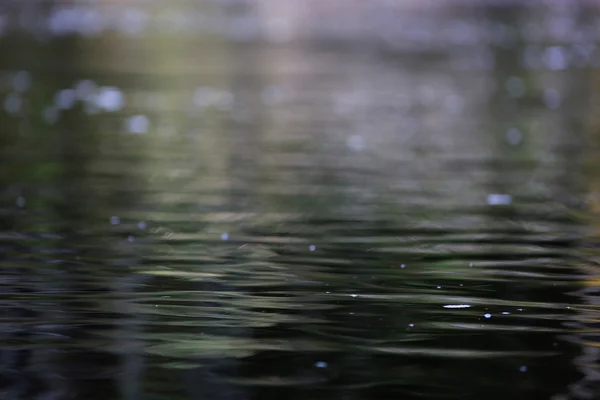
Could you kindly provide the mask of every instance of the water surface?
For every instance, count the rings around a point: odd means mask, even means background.
[[[133,5],[74,9],[55,3],[27,11],[14,4],[2,11],[0,91],[0,160],[0,392],[5,399],[578,399],[598,399],[598,186],[598,86],[597,11],[591,8],[460,7],[416,13],[422,27],[452,27],[433,38],[415,28],[405,32],[388,23],[373,31],[328,28],[325,8],[309,26],[297,21],[301,39],[259,37],[247,26],[267,23],[248,8],[191,2],[163,10]],[[220,25],[180,22],[208,15],[226,22]],[[373,6],[370,16],[386,22],[386,9]],[[81,14],[98,25],[78,23]]]

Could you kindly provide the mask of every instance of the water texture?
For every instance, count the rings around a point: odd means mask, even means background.
[[[316,399],[600,399],[599,263],[600,257],[600,8],[593,2],[401,2],[261,1],[113,2],[5,2],[0,11],[0,399]]]

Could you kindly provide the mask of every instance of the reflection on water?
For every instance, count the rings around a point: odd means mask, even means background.
[[[5,399],[261,399],[265,398],[316,399],[456,398],[597,399],[600,341],[597,330],[598,242],[598,86],[597,9],[574,2],[536,8],[465,6],[419,8],[415,4],[329,7],[323,2],[295,17],[298,4],[271,8],[266,1],[173,3],[169,8],[99,2],[92,6],[46,3],[29,9],[15,3],[0,10],[1,185],[0,190],[0,394]],[[419,23],[402,30],[394,22],[411,14]],[[370,17],[361,25],[360,10]]]

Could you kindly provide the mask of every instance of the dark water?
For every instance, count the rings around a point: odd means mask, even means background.
[[[460,6],[431,9],[387,9],[384,3],[369,8],[370,26],[351,11],[315,9],[313,18],[296,23],[296,35],[273,40],[255,35],[265,9],[240,2],[171,4],[168,9],[135,3],[82,5],[12,2],[0,7],[0,311],[0,399],[593,399],[600,398],[599,204],[600,82],[599,15],[592,2],[555,2],[554,7]],[[418,21],[405,32],[394,22]],[[265,8],[274,14],[287,12],[270,4]],[[447,26],[449,34],[430,34]]]

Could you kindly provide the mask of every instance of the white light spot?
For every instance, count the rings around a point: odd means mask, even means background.
[[[148,118],[144,115],[135,115],[128,119],[126,123],[128,132],[135,134],[142,134],[147,132],[149,127],[149,122]]]
[[[441,289],[441,286],[437,286],[437,289]]]
[[[511,204],[512,200],[512,196],[507,194],[492,194],[488,195],[487,200],[488,205],[507,205]]]
[[[487,313],[483,315],[485,316],[484,317],[487,319],[491,318],[492,315],[488,313]]]
[[[364,148],[364,139],[362,136],[358,135],[351,135],[351,136],[347,138],[346,143],[347,147],[351,150],[357,152],[362,151]]]
[[[325,368],[329,365],[326,362],[322,361],[318,361],[315,363],[315,367],[320,368]]]
[[[469,308],[471,307],[470,305],[460,304],[451,305],[453,304],[449,305],[445,305],[443,306],[444,308],[453,309]]]
[[[544,53],[543,59],[545,64],[548,69],[555,71],[563,70],[567,68],[567,58],[566,53],[564,48],[560,46],[553,46],[547,48]]]
[[[23,208],[26,204],[26,199],[20,196],[19,196],[16,201],[16,203],[19,208]]]
[[[415,324],[411,323],[410,322],[409,327],[414,327],[414,325]]]
[[[141,230],[145,229],[147,225],[146,224],[144,221],[140,221],[138,224],[138,228]]]
[[[112,216],[110,219],[111,224],[116,225],[118,225],[120,222],[120,218],[117,216]]]
[[[77,8],[73,7],[59,7],[50,14],[48,24],[51,31],[56,35],[64,35],[76,31],[80,21],[81,14]]]
[[[561,96],[559,92],[555,89],[551,88],[547,89],[545,89],[543,93],[543,100],[546,107],[547,108],[553,110],[558,108],[561,104]]]
[[[521,366],[519,369],[520,372],[527,372],[528,369],[527,366]]]
[[[17,71],[13,76],[12,85],[15,91],[20,92],[24,92],[29,88],[31,84],[31,80],[29,72],[25,71]]]
[[[506,133],[506,137],[508,142],[512,145],[518,145],[522,140],[522,135],[520,131],[518,129],[514,128],[510,128]]]
[[[311,251],[311,252],[316,250],[316,246],[314,245],[310,245],[309,247],[309,251]]]
[[[122,93],[118,88],[114,87],[101,87],[96,97],[96,102],[99,108],[103,109],[106,111],[112,112],[120,110],[124,105],[124,97]]]
[[[506,86],[507,91],[511,97],[516,98],[522,97],[525,93],[525,85],[523,79],[515,76],[512,76],[507,79]]]
[[[508,315],[511,313],[509,312],[502,312],[503,315]]]
[[[72,108],[74,106],[76,98],[76,92],[72,89],[65,89],[58,92],[55,97],[55,103],[58,108],[65,110]]]
[[[406,267],[405,264],[401,264],[401,268],[404,269]]]
[[[19,112],[21,108],[22,102],[22,101],[19,95],[15,93],[10,93],[6,98],[4,103],[5,109],[8,113],[13,114],[15,114]]]
[[[221,236],[220,236],[223,241],[227,241],[229,238],[229,236],[227,232],[223,233],[222,232]]]
[[[355,298],[359,296],[356,294],[349,294],[351,295],[349,296]]]

